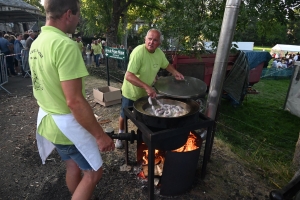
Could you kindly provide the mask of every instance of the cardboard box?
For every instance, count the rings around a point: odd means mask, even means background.
[[[107,87],[103,87],[96,89],[95,88],[93,89],[94,101],[104,106],[108,106],[116,104],[121,103],[121,91],[120,89],[109,86],[105,86]]]

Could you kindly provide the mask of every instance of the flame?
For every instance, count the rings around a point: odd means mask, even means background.
[[[160,151],[155,149],[155,164],[159,164],[164,158],[161,156],[161,152]],[[148,163],[148,150],[143,150],[144,155],[143,158],[143,165],[147,165]]]
[[[191,131],[190,134],[188,137],[186,144],[181,147],[177,149],[172,151],[173,152],[186,152],[195,150],[199,148],[199,145],[197,143],[197,139],[196,135],[194,135]]]
[[[181,147],[177,149],[172,151],[173,152],[186,152],[195,150],[199,148],[199,145],[197,144],[198,140],[197,136],[191,132],[190,133],[187,140],[186,144]],[[155,165],[159,164],[160,162],[164,160],[164,157],[161,155],[164,155],[163,152],[155,149]],[[142,159],[143,159],[143,165],[147,165],[149,161],[148,160],[148,150],[143,150],[144,155]]]
[[[186,144],[181,147],[177,149],[172,151],[173,152],[186,152],[195,150],[199,148],[198,139],[196,135],[191,132],[190,131],[190,135],[188,137]],[[162,175],[162,171],[165,159],[165,153],[166,152],[155,149],[155,159],[154,164],[155,162],[154,170],[154,174],[160,176]],[[142,156],[143,161],[142,165],[143,171],[138,174],[139,177],[144,178],[148,176],[148,166],[147,166],[149,162],[148,159],[148,150],[143,150],[143,158]]]

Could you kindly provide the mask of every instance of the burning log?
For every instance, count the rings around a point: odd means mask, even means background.
[[[165,158],[164,157],[163,152],[158,150],[155,150],[155,160],[154,165],[155,163],[154,170],[154,175],[161,176],[162,176],[163,167]],[[144,150],[143,152],[144,152],[142,168],[143,168],[144,176],[147,177],[148,175],[148,150]]]

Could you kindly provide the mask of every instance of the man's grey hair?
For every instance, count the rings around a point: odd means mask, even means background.
[[[163,37],[163,36],[159,30],[154,28],[150,29],[149,29],[146,35],[147,36],[149,32],[153,31],[157,31],[159,33],[160,37],[160,42],[162,42],[164,38]]]

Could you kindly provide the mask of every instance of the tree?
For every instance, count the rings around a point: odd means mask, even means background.
[[[154,18],[152,14],[153,10],[159,9],[161,4],[159,0],[151,0],[147,1],[139,0],[115,0],[111,1],[103,0],[83,0],[81,10],[82,8],[82,14],[85,19],[84,24],[86,27],[85,32],[94,34],[100,32],[105,33],[108,46],[115,46],[118,42],[118,33],[122,30],[124,26],[119,26],[120,22],[122,18],[127,21],[132,23],[133,17],[131,16],[138,16],[139,13],[141,18],[146,18],[151,16],[151,20]],[[123,29],[123,34],[127,34],[126,33]],[[137,17],[133,20],[139,19]]]
[[[45,12],[44,7],[41,3],[40,0],[22,0],[25,2],[33,6],[37,7],[40,11],[44,13]]]
[[[165,40],[162,47],[169,48],[170,43],[175,41],[177,48],[190,49],[203,49],[203,41],[212,41],[217,44],[226,3],[226,0],[218,0],[214,1],[202,0],[151,0],[147,1],[139,0],[114,0],[110,1],[104,0],[82,0],[82,14],[84,19],[82,24],[86,33],[105,33],[109,47],[118,44],[125,35],[136,36],[133,30],[136,20],[143,21],[143,26],[138,30],[138,34],[143,35],[151,27],[156,27],[162,30]],[[288,22],[295,19],[295,9],[299,7],[299,2],[296,0],[269,0],[265,1],[257,0],[244,0],[241,4],[235,32],[234,40],[239,41],[242,39],[271,44],[276,40],[286,40]],[[289,25],[289,31],[294,35],[288,34],[291,40],[297,33],[290,31],[295,29]]]

